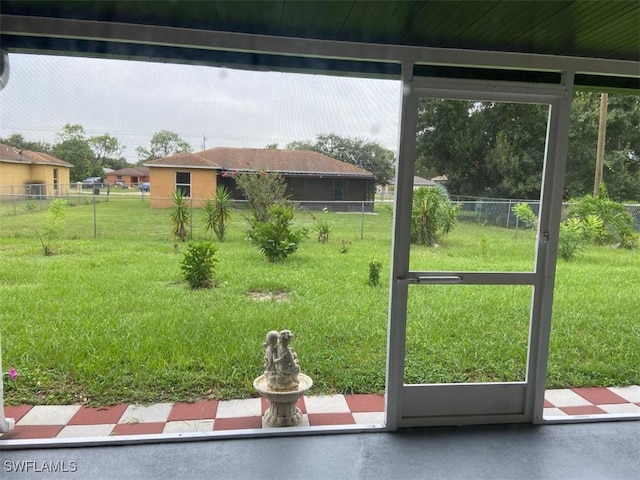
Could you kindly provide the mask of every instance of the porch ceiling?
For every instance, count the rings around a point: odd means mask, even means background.
[[[212,65],[263,70],[311,72],[394,78],[399,78],[402,61],[411,61],[427,69],[426,76],[504,80],[518,80],[520,73],[504,74],[512,69],[538,72],[524,81],[547,82],[546,76],[557,75],[550,83],[558,83],[562,71],[575,72],[575,86],[606,91],[640,92],[640,2],[636,0],[604,1],[563,0],[483,1],[375,1],[367,0],[317,1],[275,0],[253,1],[83,1],[64,2],[17,0],[3,0],[0,4],[2,23],[0,43],[3,49],[12,52],[90,56]],[[461,66],[466,68],[455,70],[447,66]],[[492,73],[493,66],[503,69]]]
[[[3,14],[128,23],[291,37],[371,43],[543,54],[640,61],[640,2],[634,0],[600,1],[557,0],[553,1],[354,1],[307,1],[281,0],[251,1],[164,1],[160,2],[100,1],[51,2],[47,1],[4,0],[0,7]]]

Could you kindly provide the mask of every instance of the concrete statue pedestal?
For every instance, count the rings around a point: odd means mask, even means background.
[[[313,383],[310,377],[301,373],[296,353],[289,347],[293,334],[288,330],[282,330],[281,332],[271,331],[267,333],[266,340],[263,344],[264,352],[264,363],[265,369],[264,374],[254,380],[253,386],[269,403],[269,408],[263,415],[264,422],[270,426],[277,427],[296,426],[302,421],[302,414],[296,404],[302,395],[312,387]]]
[[[275,427],[285,427],[298,425],[302,419],[302,414],[296,403],[306,391],[310,389],[313,383],[311,378],[303,374],[299,374],[299,383],[297,389],[293,391],[277,391],[269,389],[266,376],[262,375],[254,380],[253,386],[259,392],[261,396],[267,399],[269,403],[269,408],[264,412],[263,419],[267,425]]]

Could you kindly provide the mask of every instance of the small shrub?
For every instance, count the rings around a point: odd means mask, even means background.
[[[619,245],[633,248],[638,236],[633,227],[633,218],[628,210],[620,203],[613,201],[609,197],[604,183],[600,185],[600,192],[599,196],[585,195],[578,199],[570,199],[571,207],[568,213],[568,218],[574,218],[585,221],[588,216],[598,217],[602,222],[602,228],[598,231],[596,236],[591,239],[594,243],[602,245]]]
[[[210,288],[213,284],[213,276],[215,265],[218,261],[215,257],[218,248],[212,243],[208,241],[192,242],[185,253],[180,267],[183,273],[183,277],[188,283],[191,289],[195,289]]]
[[[325,244],[329,239],[330,232],[331,230],[331,226],[329,222],[321,219],[317,219],[314,226],[314,230],[317,234],[317,239],[319,243]]]
[[[308,232],[304,229],[293,230],[291,227],[294,211],[291,206],[274,204],[269,207],[267,220],[263,221],[255,217],[250,220],[251,227],[248,233],[248,239],[266,256],[269,261],[274,262],[282,261],[297,250],[299,244]]]
[[[27,212],[33,212],[37,210],[38,208],[38,202],[30,199],[25,203],[24,207]]]
[[[203,207],[206,216],[205,221],[205,232],[212,230],[214,232],[219,241],[224,241],[227,225],[231,218],[231,214],[232,198],[230,193],[225,186],[221,186],[216,189],[214,200],[208,199]]]
[[[584,222],[575,218],[569,218],[560,224],[560,233],[558,250],[558,254],[564,261],[572,261],[576,256],[589,242],[588,226],[586,229]]]
[[[172,193],[171,197],[173,205],[173,211],[171,215],[171,219],[173,227],[173,233],[175,238],[183,242],[188,238],[188,229],[191,224],[191,214],[189,206],[187,202],[187,198],[183,195],[182,191],[178,189]]]
[[[61,229],[61,222],[66,214],[66,211],[69,205],[64,199],[54,199],[49,206],[49,214],[42,234],[36,229],[36,233],[40,240],[44,255],[47,256],[53,255],[53,251],[51,247],[51,242],[59,237]]]
[[[352,242],[347,240],[341,239],[341,245],[339,249],[339,253],[344,254],[348,253],[351,247],[352,243]]]
[[[411,238],[411,242],[415,244],[432,246],[435,245],[452,230],[456,222],[458,210],[458,206],[451,203],[447,194],[437,187],[420,187],[413,192]]]
[[[382,263],[374,258],[369,263],[369,267],[368,286],[378,286],[380,281],[380,272],[382,268]]]
[[[512,207],[512,211],[518,220],[527,228],[531,228],[536,229],[537,227],[538,219],[528,203],[523,202],[519,203]]]
[[[284,204],[288,198],[285,194],[287,185],[283,176],[279,174],[270,172],[260,171],[255,173],[238,173],[233,176],[238,187],[243,193],[246,198],[254,217],[263,222],[268,220],[269,215],[269,206],[276,204]]]

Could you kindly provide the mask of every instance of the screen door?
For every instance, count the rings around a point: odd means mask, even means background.
[[[448,82],[412,81],[403,98],[401,141],[398,165],[389,328],[388,395],[388,423],[394,426],[408,426],[532,421],[544,390],[544,381],[539,388],[537,370],[546,366],[557,239],[557,213],[561,195],[562,165],[555,160],[559,153],[556,134],[561,93],[552,87],[485,84],[481,82]]]

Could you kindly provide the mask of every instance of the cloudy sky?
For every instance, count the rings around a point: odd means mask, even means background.
[[[396,81],[271,72],[255,72],[221,68],[113,60],[10,54],[10,81],[0,93],[0,137],[20,132],[28,140],[55,143],[56,135],[65,124],[82,124],[88,136],[108,133],[117,137],[127,147],[123,153],[130,162],[138,161],[135,150],[138,146],[148,147],[151,136],[160,129],[174,131],[190,143],[194,150],[223,146],[262,148],[276,142],[281,147],[294,140],[312,140],[317,134],[332,133],[375,141],[395,151],[397,141],[400,83]]]

